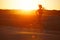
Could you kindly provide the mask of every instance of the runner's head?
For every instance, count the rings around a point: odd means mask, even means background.
[[[42,8],[42,5],[38,4],[40,5],[38,5],[39,9]]]

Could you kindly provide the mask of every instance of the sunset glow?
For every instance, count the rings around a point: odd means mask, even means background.
[[[1,5],[5,7],[2,7],[2,9],[15,9],[28,10],[34,10],[38,9],[38,4],[42,4],[43,6],[44,2],[41,0],[9,0],[9,1],[9,2],[10,3],[5,2],[6,5],[4,6],[5,5]],[[7,2],[8,0],[6,0]],[[2,2],[2,4],[3,4],[3,3]]]
[[[38,4],[42,4],[42,6],[46,9],[52,10],[53,9],[59,10],[60,8],[60,0],[0,0],[0,9],[18,9],[27,10],[31,10],[38,9]]]

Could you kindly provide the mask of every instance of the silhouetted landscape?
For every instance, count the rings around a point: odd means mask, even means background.
[[[45,10],[43,11],[43,15],[40,19],[42,20],[38,21],[39,19],[39,17],[38,19],[36,15],[33,16],[32,14],[32,16],[28,15],[23,15],[19,14],[22,13],[21,10],[4,10],[0,9],[0,40],[60,40],[60,10]],[[33,11],[29,11],[28,13],[33,13],[31,14],[35,13],[36,10],[31,10]],[[32,37],[34,34],[35,38]],[[28,12],[23,12],[26,13]],[[20,12],[17,12],[18,11]]]

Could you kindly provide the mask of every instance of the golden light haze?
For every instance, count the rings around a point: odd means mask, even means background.
[[[38,9],[38,4],[42,4],[45,9],[53,10],[52,9],[60,10],[60,0],[0,0],[0,9],[16,9],[29,10],[33,10]]]

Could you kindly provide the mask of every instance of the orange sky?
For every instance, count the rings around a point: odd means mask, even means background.
[[[49,9],[50,10],[55,9],[56,10],[60,10],[60,0],[0,0],[0,9],[37,9],[38,7],[37,8],[38,4],[42,4],[44,8],[45,6],[45,9]],[[27,5],[28,5],[28,6],[27,7]]]

